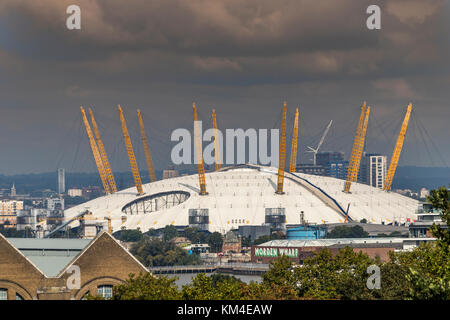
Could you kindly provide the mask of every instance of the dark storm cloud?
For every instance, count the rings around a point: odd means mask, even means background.
[[[172,129],[180,126],[190,127],[190,102],[195,99],[205,111],[214,106],[221,115],[222,126],[272,127],[281,100],[287,98],[292,109],[299,103],[304,109],[303,115],[311,125],[311,132],[305,134],[311,137],[331,118],[349,122],[347,114],[357,112],[361,100],[368,100],[381,121],[395,114],[402,117],[406,103],[412,99],[419,114],[437,137],[448,134],[445,113],[448,117],[449,53],[448,21],[449,11],[448,2],[418,0],[362,1],[352,0],[330,1],[217,0],[127,1],[3,0],[0,4],[0,45],[1,143],[16,150],[0,160],[4,171],[32,171],[53,170],[60,136],[69,130],[67,123],[79,118],[79,105],[94,105],[100,116],[112,123],[105,132],[106,143],[114,147],[120,138],[115,107],[119,102],[134,109],[140,107],[147,111],[152,125],[158,128],[162,140],[167,140]],[[82,12],[82,31],[70,31],[65,28],[66,8],[70,4],[79,4]],[[375,2],[382,8],[382,30],[372,32],[366,28],[366,7]],[[354,128],[344,124],[339,130],[347,134],[345,148],[350,148]],[[169,150],[164,150],[157,165],[164,167]],[[126,159],[117,162],[122,169],[126,169]],[[82,152],[90,153],[84,142]],[[382,152],[391,153],[380,146]]]

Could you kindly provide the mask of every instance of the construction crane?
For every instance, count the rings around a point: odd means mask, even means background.
[[[81,106],[80,108],[81,112],[86,131],[87,134],[89,139],[94,158],[104,189],[106,193],[106,194],[110,194],[111,192],[108,182],[107,176],[105,171],[101,157],[96,143],[91,130],[90,125],[86,116],[85,110]]]
[[[96,138],[97,144],[102,162],[104,167],[108,182],[111,193],[113,193],[117,191],[117,189],[114,177],[108,160],[107,154],[102,141],[101,138],[100,133],[91,108],[89,108],[89,112],[91,120],[95,138]]]
[[[218,136],[218,130],[216,116],[215,109],[213,109],[212,112],[213,126],[214,134],[214,138],[215,158],[215,171],[219,170],[221,166],[220,155],[220,147],[219,143],[220,143]]]
[[[193,108],[194,128],[194,132],[195,146],[197,158],[198,175],[199,179],[200,191],[199,195],[206,195],[207,193],[206,189],[205,174],[203,158],[203,153],[201,139],[198,124],[197,110],[196,109],[195,103],[193,103]]]
[[[396,170],[404,142],[405,137],[410,117],[412,109],[412,105],[413,104],[409,103],[405,117],[399,134],[393,154],[390,163],[387,175],[385,181],[384,185],[383,190],[388,191],[390,190],[392,183]]]
[[[153,164],[153,161],[151,156],[147,138],[145,132],[144,124],[143,122],[141,113],[139,109],[138,108],[137,112],[139,123],[141,136],[144,148],[147,165],[149,174],[150,181],[153,182],[157,180],[156,178],[155,171]]]
[[[318,145],[315,149],[309,146],[307,152],[312,152],[313,154],[313,161],[315,167],[317,163],[316,160],[317,154],[320,148],[323,143],[326,136],[333,122],[331,119],[325,130],[320,140]]]
[[[286,102],[285,100],[283,107],[282,123],[280,140],[279,155],[278,180],[277,178],[277,189],[276,194],[283,194],[284,174],[285,167],[286,135],[286,117],[287,109]]]
[[[137,189],[138,195],[142,195],[143,191],[142,184],[140,176],[139,171],[135,157],[131,141],[126,125],[126,123],[123,115],[123,111],[120,105],[118,107],[122,128],[125,143],[129,159],[130,166],[132,171],[133,178]]]
[[[362,154],[364,146],[370,112],[370,107],[366,107],[366,102],[364,102],[362,107],[354,142],[353,146],[346,180],[344,188],[344,193],[350,193],[351,183],[357,180]]]
[[[294,122],[293,132],[291,148],[290,161],[290,172],[295,172],[297,160],[297,151],[298,131],[298,122],[299,112],[297,107]]]

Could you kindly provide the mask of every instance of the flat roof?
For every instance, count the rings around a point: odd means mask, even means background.
[[[266,247],[270,246],[273,247],[326,247],[338,245],[353,245],[358,244],[363,245],[372,244],[370,245],[381,244],[402,244],[406,241],[424,240],[424,238],[412,238],[390,237],[382,237],[378,238],[347,238],[325,239],[301,240],[272,240],[257,246]]]

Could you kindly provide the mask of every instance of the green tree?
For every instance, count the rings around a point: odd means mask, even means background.
[[[327,238],[361,238],[368,237],[368,234],[361,226],[357,225],[352,227],[344,226],[338,226],[336,227],[331,231],[327,233]]]
[[[422,243],[419,247],[409,252],[402,252],[394,253],[392,259],[391,263],[395,263],[401,266],[407,284],[404,288],[407,290],[406,295],[407,299],[432,300],[446,300],[450,299],[450,260],[445,250],[437,243]]]
[[[221,251],[223,242],[223,236],[218,232],[212,232],[207,238],[207,242],[210,247],[212,252],[217,252]]]
[[[305,298],[312,299],[367,299],[371,298],[371,292],[366,288],[367,274],[367,267],[375,262],[365,254],[360,252],[354,252],[350,247],[342,248],[334,257],[328,248],[322,249],[312,257],[306,259],[303,266],[295,269],[295,273],[294,278],[296,278],[298,295]]]
[[[178,236],[178,232],[175,226],[171,225],[167,225],[163,230],[163,237],[164,241],[169,241],[174,238]]]
[[[183,233],[186,238],[192,242],[190,243],[203,243],[207,242],[207,237],[206,232],[202,231],[197,228],[193,227],[188,227],[184,229]]]
[[[177,300],[181,298],[181,294],[175,283],[176,279],[163,276],[159,277],[154,276],[149,273],[141,274],[136,277],[132,274],[126,281],[126,283],[113,287],[113,299],[116,300]]]
[[[189,300],[238,300],[242,299],[241,291],[246,285],[238,279],[234,277],[218,275],[208,276],[204,273],[200,273],[193,279],[191,284],[183,286],[182,293],[183,298]]]
[[[121,230],[113,235],[120,240],[124,242],[134,242],[142,240],[143,236],[142,232],[138,229],[131,229],[127,230]]]
[[[450,241],[450,233],[448,227],[450,224],[450,204],[449,200],[450,198],[450,194],[449,190],[445,187],[441,187],[437,190],[432,190],[427,200],[432,204],[434,209],[439,210],[441,215],[442,221],[446,223],[447,228],[444,228],[434,223],[430,229],[432,235],[438,239],[437,243],[447,254],[449,253]]]
[[[150,267],[157,266],[170,266],[179,265],[200,264],[201,262],[200,257],[196,254],[189,255],[187,251],[177,246],[171,242],[166,242],[159,239],[152,239],[145,237],[141,240],[133,245],[130,251],[139,260],[145,265]]]

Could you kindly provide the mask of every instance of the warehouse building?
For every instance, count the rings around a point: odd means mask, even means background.
[[[146,268],[111,236],[104,231],[93,240],[75,239],[42,239],[6,238],[0,234],[0,300],[79,300],[84,298],[87,294],[108,297],[112,297],[112,286],[124,283],[131,273],[137,274],[147,272]]]
[[[311,257],[316,253],[325,248],[329,249],[334,256],[343,248],[348,247],[352,248],[355,252],[361,252],[366,253],[369,257],[373,259],[377,257],[382,261],[389,261],[389,252],[393,251],[410,250],[416,247],[423,241],[433,241],[436,239],[430,238],[394,238],[388,237],[386,238],[351,238],[329,239],[305,240],[273,240],[260,245],[252,246],[251,251],[251,261],[254,263],[262,263],[267,264],[283,255],[288,256],[296,264],[302,265],[305,259]]]

